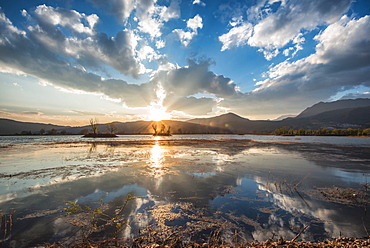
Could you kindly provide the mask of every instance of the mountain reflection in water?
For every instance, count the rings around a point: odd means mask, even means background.
[[[370,153],[368,147],[348,147],[316,144],[262,143],[245,140],[180,140],[172,141],[159,139],[150,141],[78,143],[26,144],[0,148],[0,208],[5,214],[16,208],[11,239],[17,247],[26,247],[47,242],[71,243],[78,228],[69,224],[67,218],[59,218],[59,212],[64,206],[62,201],[71,201],[96,208],[101,198],[107,205],[106,211],[113,212],[122,205],[127,194],[141,197],[131,202],[124,211],[124,216],[129,223],[120,234],[120,238],[135,238],[149,230],[156,230],[157,234],[182,236],[185,240],[203,242],[215,230],[220,231],[221,239],[227,243],[235,241],[236,232],[239,240],[265,240],[274,236],[291,239],[306,225],[310,226],[300,237],[306,240],[317,240],[341,235],[359,237],[366,236],[365,228],[369,230],[370,217],[366,213],[366,202],[359,198],[347,203],[324,198],[319,189],[332,187],[349,188],[360,191],[369,182],[370,168]],[[100,233],[101,237],[107,237],[111,234],[107,231]]]

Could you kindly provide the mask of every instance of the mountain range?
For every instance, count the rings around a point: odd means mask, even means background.
[[[250,120],[237,115],[233,113],[229,113],[214,117],[208,118],[200,118],[183,121],[165,120],[158,123],[158,129],[160,129],[163,123],[165,129],[171,128],[171,133],[255,133],[271,133],[276,129],[286,126],[290,128],[297,129],[301,128],[308,129],[331,128],[370,128],[370,99],[357,99],[353,100],[340,100],[333,102],[320,102],[306,109],[295,117],[289,117],[282,120],[277,120],[273,121],[267,120]],[[46,133],[52,130],[59,132],[77,134],[88,131],[90,128],[88,125],[79,127],[61,126],[49,124],[22,122],[6,119],[0,119],[0,135],[28,133],[38,134],[43,129]],[[133,134],[148,134],[153,133],[152,121],[135,121],[133,122],[114,122],[118,133]],[[108,132],[107,124],[98,124],[98,128],[99,132]]]

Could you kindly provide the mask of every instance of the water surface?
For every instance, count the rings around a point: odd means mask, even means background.
[[[233,243],[235,239],[264,241],[270,237],[291,239],[306,225],[310,226],[300,237],[306,240],[321,240],[325,238],[343,236],[364,237],[370,228],[370,218],[366,211],[366,203],[360,196],[347,201],[337,198],[324,197],[326,193],[350,187],[356,194],[363,192],[370,179],[370,149],[362,139],[358,146],[311,143],[290,137],[282,142],[260,142],[248,140],[246,136],[211,136],[192,136],[167,140],[163,136],[159,141],[150,136],[140,138],[125,136],[117,140],[90,140],[81,142],[77,136],[62,137],[63,141],[29,141],[4,142],[0,149],[0,208],[5,214],[15,210],[12,235],[5,244],[15,247],[26,247],[47,242],[61,242],[67,244],[79,238],[79,228],[70,224],[70,217],[60,218],[60,211],[65,207],[64,200],[97,208],[102,198],[106,212],[111,214],[124,203],[127,194],[141,196],[128,204],[124,211],[124,218],[129,222],[118,235],[122,238],[133,238],[143,234],[149,227],[160,235],[173,234],[189,241],[204,242],[216,229],[225,243]],[[97,234],[98,238],[112,235],[107,229]]]

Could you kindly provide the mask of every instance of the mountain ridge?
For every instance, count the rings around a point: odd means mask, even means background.
[[[341,100],[330,102],[320,102],[309,107],[304,110],[298,115],[297,114],[296,118],[300,118],[313,116],[321,113],[333,110],[351,108],[363,107],[367,107],[370,106],[370,99],[368,98],[359,98],[355,99],[349,99]]]
[[[298,116],[294,117],[286,118],[282,120],[250,120],[231,112],[217,116],[208,118],[197,118],[186,121],[166,120],[161,121],[159,125],[164,124],[166,129],[171,126],[171,133],[177,134],[184,133],[188,134],[205,133],[271,133],[276,129],[281,128],[285,126],[291,128],[298,129],[302,128],[307,129],[314,129],[327,128],[331,129],[340,128],[370,128],[370,99],[364,99],[360,98],[355,100],[340,100],[330,103],[317,103],[301,112]],[[41,129],[47,132],[53,129],[59,132],[77,134],[90,131],[89,125],[77,127],[66,126],[62,126],[50,124],[23,122],[7,119],[0,119],[0,135],[25,134],[30,132],[34,134],[39,134]],[[132,122],[113,122],[117,127],[117,132],[128,134],[153,134],[152,121],[134,121]],[[99,132],[108,132],[107,124],[98,124]],[[350,103],[347,107],[346,103]]]

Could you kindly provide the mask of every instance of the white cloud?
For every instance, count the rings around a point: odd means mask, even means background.
[[[138,28],[141,32],[149,34],[153,38],[162,36],[161,29],[166,21],[167,23],[171,19],[175,19],[180,17],[180,10],[179,5],[177,0],[171,2],[170,6],[166,7],[167,6],[160,6],[156,4],[156,1],[152,0],[137,0],[136,7],[136,16],[139,22],[138,23],[139,27]]]
[[[73,31],[79,33],[84,33],[90,35],[94,34],[94,26],[99,20],[98,16],[94,14],[90,15],[87,15],[79,13],[77,11],[51,7],[45,5],[40,5],[36,7],[35,14],[38,20],[40,25],[51,25],[56,26],[58,25],[70,28]],[[86,26],[81,22],[86,19],[88,26]]]
[[[28,27],[29,33],[29,37],[34,43],[51,52],[59,54],[74,60],[84,67],[96,70],[100,70],[105,71],[104,66],[108,65],[120,72],[127,75],[131,75],[136,78],[141,73],[145,70],[136,57],[136,48],[139,38],[131,31],[127,30],[119,31],[115,37],[108,37],[105,33],[95,32],[94,28],[99,19],[96,15],[86,15],[72,10],[68,10],[41,5],[36,8],[34,13],[37,25]],[[69,29],[74,35],[67,37],[60,28],[59,26]],[[84,21],[88,26],[83,25]]]
[[[58,17],[64,17],[61,13],[65,13],[59,9],[57,17],[53,15],[47,17],[46,20],[42,19],[43,15],[37,15],[38,19],[38,26],[32,29],[27,33],[20,31],[15,27],[11,23],[3,14],[0,14],[0,71],[18,71],[24,74],[34,76],[44,83],[67,90],[98,94],[103,94],[111,98],[118,99],[120,98],[129,105],[138,106],[146,106],[155,97],[153,87],[150,83],[140,85],[130,84],[122,80],[108,79],[106,80],[95,74],[89,72],[80,68],[91,67],[101,64],[116,67],[119,71],[136,76],[140,68],[133,53],[133,34],[129,31],[121,31],[113,38],[109,38],[107,35],[100,33],[85,39],[74,37],[67,38],[52,24],[61,23]],[[42,38],[47,37],[56,44],[61,45],[56,47],[53,45],[47,46]],[[39,10],[44,10],[54,13],[52,9],[43,7]],[[69,23],[67,26],[74,30],[75,27],[65,20],[64,23]],[[78,66],[70,65],[73,60]],[[75,14],[67,11],[66,15]],[[48,30],[47,27],[54,27]],[[45,27],[46,24],[50,25]]]
[[[6,38],[7,36],[8,35],[16,35],[25,36],[26,34],[27,33],[21,30],[20,30],[14,26],[13,25],[12,23],[5,15],[1,10],[1,7],[0,10],[0,22],[3,27],[0,28],[2,28],[4,33],[0,33],[0,44],[4,44],[8,42],[11,42]]]
[[[174,29],[176,30],[172,31],[178,35],[180,40],[184,47],[187,47],[190,43],[193,38],[196,34],[195,32],[187,31],[185,31],[181,29]]]
[[[198,28],[201,29],[203,28],[202,19],[199,15],[198,13],[194,18],[189,19],[187,22],[187,27],[194,31],[197,31]]]
[[[141,32],[149,34],[152,38],[156,38],[162,36],[161,29],[163,25],[163,24],[159,19],[155,19],[150,17],[146,18],[144,18],[138,23],[139,27],[138,28]]]
[[[133,15],[133,19],[138,22],[138,27],[139,31],[150,35],[151,38],[156,38],[162,36],[161,29],[166,21],[167,22],[172,19],[180,18],[180,9],[178,0],[171,1],[169,6],[164,6],[158,5],[156,0],[87,0],[92,2],[95,6],[101,8],[106,11],[106,12],[115,16],[117,20],[125,23],[129,17]]]
[[[172,31],[175,33],[177,33],[182,44],[186,47],[190,44],[192,40],[198,33],[198,29],[202,29],[203,27],[202,18],[198,15],[195,16],[195,17],[188,20],[187,23],[187,31],[185,31],[181,29],[176,29]]]
[[[235,26],[227,33],[219,37],[223,45],[221,50],[223,51],[230,48],[247,44],[254,47],[259,47],[261,52],[263,52],[267,58],[276,55],[276,51],[292,42],[296,44],[302,44],[303,40],[299,42],[293,41],[302,30],[314,30],[318,25],[325,24],[331,24],[338,20],[343,14],[347,12],[352,2],[351,0],[329,0],[324,2],[320,0],[302,1],[299,2],[286,0],[281,2],[275,13],[269,7],[272,3],[281,1],[260,1],[257,5],[250,8],[247,12],[249,15],[249,21],[239,26]],[[250,36],[250,28],[246,29],[245,27],[252,25],[252,23],[257,22],[253,27],[253,32]],[[233,35],[238,40],[234,42],[226,38]],[[302,47],[296,45],[296,52]],[[244,27],[244,32],[242,27]]]
[[[163,6],[159,7],[161,10],[160,15],[162,21],[167,22],[171,19],[176,19],[180,17],[180,9],[179,2],[176,0],[172,0],[169,6],[170,7]]]
[[[151,61],[160,59],[162,56],[157,53],[153,48],[147,45],[143,45],[145,46],[142,46],[138,53],[138,58],[141,60],[147,60]]]
[[[233,17],[229,23],[230,26],[234,27],[239,25],[243,23],[243,16],[238,16],[240,17]]]
[[[263,53],[266,60],[270,60],[275,57],[279,54],[279,50],[278,49],[272,50],[266,50],[262,48],[261,48],[259,49],[258,50],[258,51]]]
[[[358,65],[360,63],[365,63],[369,62],[368,58],[370,47],[370,38],[369,29],[370,16],[366,16],[358,20],[350,20],[346,15],[337,22],[332,24],[321,33],[313,38],[320,43],[316,47],[316,54],[310,57],[310,62],[315,64],[328,63],[343,63],[350,67]],[[351,59],[351,62],[355,64],[344,63],[343,59],[347,60],[350,55]]]
[[[224,51],[233,47],[237,47],[245,45],[250,37],[251,37],[253,28],[252,24],[248,23],[243,23],[242,25],[234,27],[227,33],[220,36],[219,39],[223,45],[222,46],[221,51]]]
[[[49,17],[43,20],[43,15],[38,15],[37,25],[30,27],[28,33],[18,31],[5,16],[0,16],[0,40],[4,41],[0,45],[0,70],[9,69],[36,77],[46,85],[51,85],[57,88],[73,92],[94,94],[104,96],[108,99],[121,99],[124,104],[131,107],[146,107],[157,98],[155,92],[157,85],[162,84],[168,95],[166,101],[170,110],[179,111],[184,108],[191,113],[201,113],[205,114],[213,110],[218,103],[212,98],[195,98],[190,95],[201,92],[207,92],[218,97],[225,96],[232,96],[238,93],[237,87],[232,80],[221,75],[217,75],[208,70],[212,62],[208,60],[199,62],[188,60],[188,66],[179,67],[166,61],[165,57],[158,55],[152,47],[144,45],[137,52],[132,48],[138,45],[137,38],[133,32],[126,30],[117,33],[116,37],[110,37],[102,33],[97,33],[91,36],[78,36],[65,37],[56,24],[61,22]],[[105,79],[84,69],[102,65],[110,65],[115,66],[124,72],[132,72],[130,67],[124,69],[124,66],[136,66],[136,71],[141,68],[136,62],[135,53],[138,57],[137,60],[157,60],[161,63],[159,69],[150,81],[140,85],[130,84],[123,80],[113,79]],[[187,28],[193,32],[202,27],[201,19],[195,16],[189,23]],[[46,8],[50,13],[54,13],[55,9]],[[73,29],[72,24],[64,27]],[[46,29],[46,24],[53,29]],[[48,42],[55,43],[52,45],[45,44]],[[131,59],[135,63],[128,63]],[[60,9],[58,13],[63,13]]]
[[[167,43],[163,40],[157,40],[155,46],[156,44],[156,48],[159,49],[164,48],[166,44]]]
[[[207,5],[205,3],[200,0],[194,0],[193,3],[193,5],[197,4],[203,6],[204,7]]]
[[[366,16],[357,20],[346,17],[330,25],[321,33],[314,38],[318,41],[315,53],[305,58],[293,62],[285,61],[276,65],[271,67],[267,74],[268,78],[263,81],[257,82],[256,86],[259,86],[254,91],[244,95],[238,100],[225,99],[226,106],[235,106],[239,100],[249,105],[249,110],[253,111],[268,109],[269,114],[278,113],[282,113],[290,109],[292,113],[301,111],[307,106],[323,100],[327,99],[341,91],[348,90],[360,86],[370,87],[370,59],[370,16]]]

